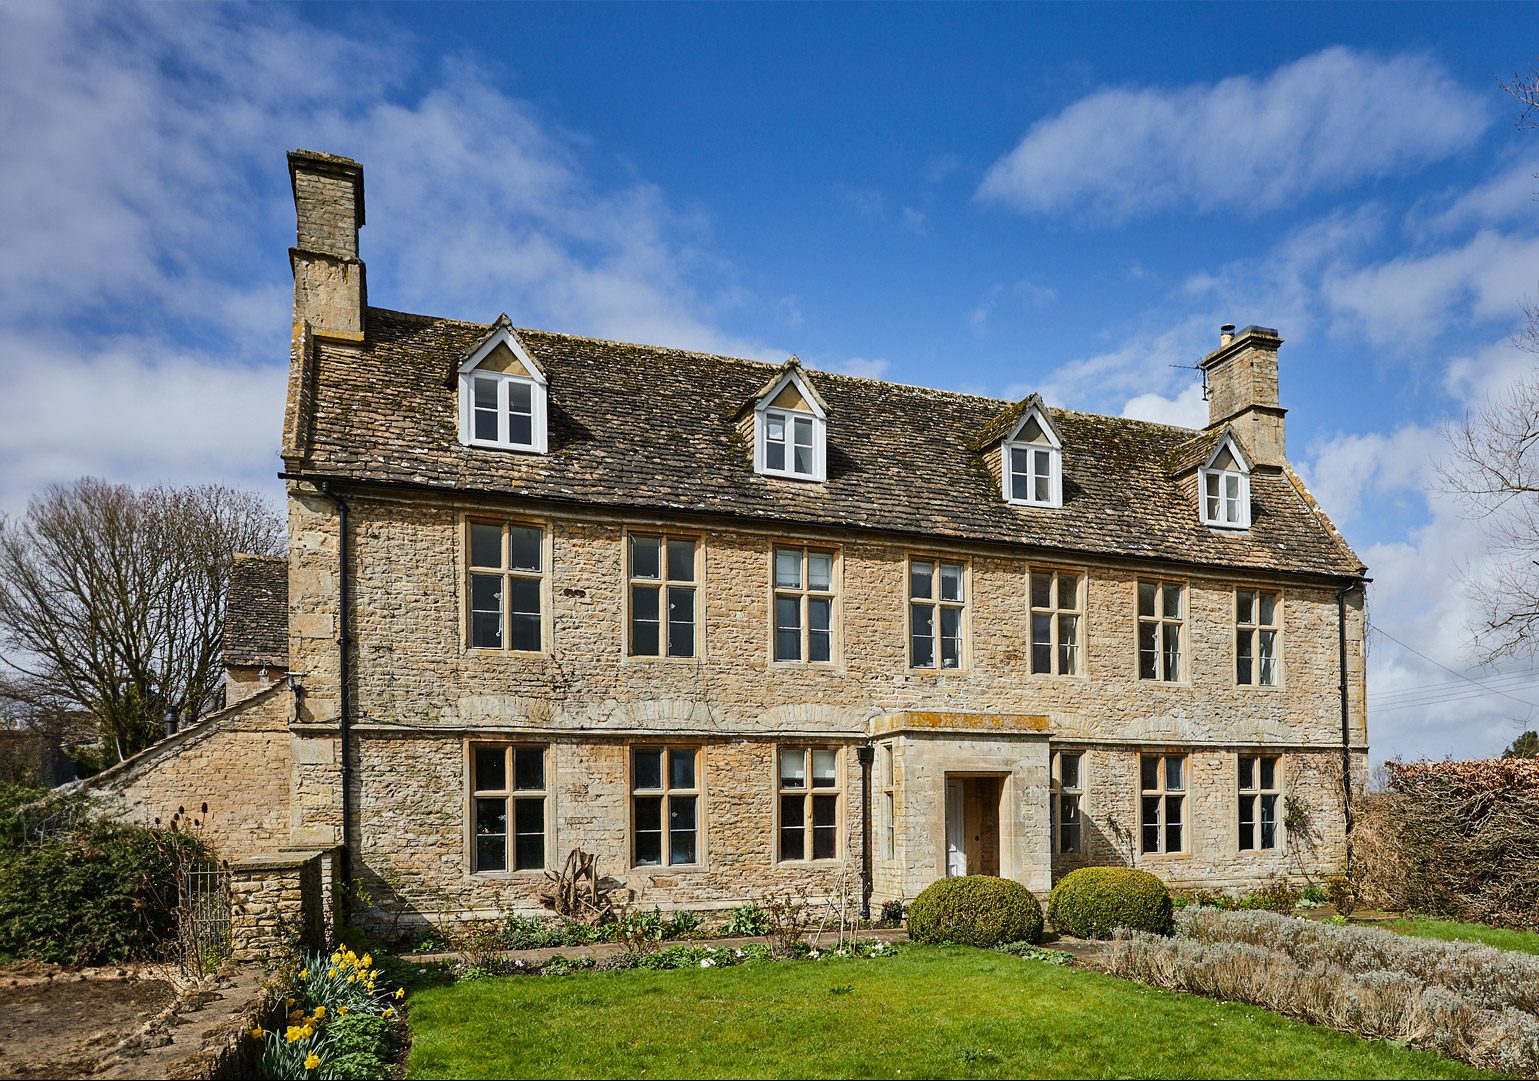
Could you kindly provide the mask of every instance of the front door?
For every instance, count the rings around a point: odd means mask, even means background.
[[[958,877],[968,875],[966,819],[963,787],[965,782],[960,779],[948,779],[946,783],[946,877]]]

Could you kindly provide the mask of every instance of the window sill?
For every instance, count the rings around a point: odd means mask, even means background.
[[[1181,852],[1149,853],[1143,852],[1139,853],[1138,860],[1153,860],[1157,861],[1174,860],[1186,860],[1192,858],[1193,853],[1186,851]]]
[[[536,444],[505,444],[499,442],[471,439],[462,441],[462,445],[480,449],[488,449],[508,451],[518,453],[542,455],[546,453],[546,449]]]
[[[553,652],[544,650],[534,651],[509,649],[501,647],[486,647],[464,646],[463,655],[493,656],[498,655],[529,659],[540,658],[553,658]]]
[[[1089,674],[1037,673],[1029,673],[1029,678],[1036,680],[1080,682],[1088,682],[1090,678]]]
[[[499,881],[506,880],[543,880],[547,870],[554,870],[554,868],[542,868],[505,871],[479,871],[473,870],[468,873],[473,880]]]
[[[1272,693],[1284,691],[1287,687],[1282,683],[1266,684],[1244,683],[1237,682],[1233,684],[1234,689],[1247,692]]]
[[[709,867],[701,862],[692,864],[674,865],[634,865],[629,868],[627,873],[657,875],[662,874],[685,873],[697,873],[707,871]]]
[[[905,668],[905,676],[925,676],[929,677],[955,675],[971,675],[971,669],[966,667],[954,668],[911,668]]]
[[[804,474],[787,471],[776,471],[768,469],[760,469],[756,471],[759,475],[776,479],[785,479],[808,483],[826,483],[826,477],[813,474]]]
[[[1022,507],[1026,507],[1038,509],[1063,509],[1063,504],[1060,502],[1039,502],[1026,500],[1010,499],[1006,498],[1005,501],[1008,505]]]
[[[843,861],[841,857],[836,857],[809,859],[787,859],[777,860],[775,866],[779,868],[799,869],[803,868],[818,869],[828,869],[841,866]]]
[[[1187,690],[1193,689],[1194,685],[1191,681],[1171,681],[1140,677],[1136,681],[1139,686],[1153,686]]]
[[[624,654],[621,663],[656,664],[697,665],[704,663],[704,659],[698,656],[682,657]]]

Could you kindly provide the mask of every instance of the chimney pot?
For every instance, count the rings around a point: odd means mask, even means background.
[[[1235,324],[1223,324],[1220,329],[1220,347],[1227,346],[1234,338]]]

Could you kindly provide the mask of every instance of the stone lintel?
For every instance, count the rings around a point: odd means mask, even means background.
[[[899,732],[940,734],[950,732],[999,736],[1046,736],[1049,731],[1049,718],[1045,715],[970,713],[951,713],[920,711],[906,711],[873,718],[872,735],[894,734]]]

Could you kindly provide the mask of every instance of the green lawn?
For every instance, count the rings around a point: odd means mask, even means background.
[[[1435,1056],[1297,1023],[1261,1009],[1161,991],[1094,973],[960,947],[910,947],[893,959],[764,963],[728,969],[648,971],[477,980],[421,989],[411,998],[410,1078],[705,1077],[903,1077],[1438,1078],[1490,1076]]]
[[[1416,937],[1475,942],[1502,949],[1539,955],[1539,933],[1498,928],[1480,924],[1420,917],[1411,917],[1373,925]]]

